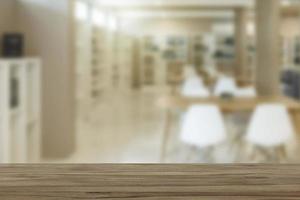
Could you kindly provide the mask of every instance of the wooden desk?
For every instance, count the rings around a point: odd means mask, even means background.
[[[203,99],[192,98],[188,98],[177,95],[172,95],[174,96],[169,96],[163,97],[159,100],[159,104],[161,107],[166,109],[166,118],[165,125],[162,142],[161,153],[161,161],[163,162],[165,159],[165,157],[167,146],[171,124],[172,109],[180,108],[184,109],[194,104],[214,104],[219,106],[223,113],[252,112],[259,104],[270,103],[277,103],[284,104],[288,109],[290,113],[291,118],[294,124],[296,132],[300,134],[300,102],[287,97],[281,96],[266,97],[246,98],[236,98],[232,100],[223,100],[219,98],[215,97]]]
[[[97,199],[158,200],[218,200],[222,199],[231,200],[300,200],[300,165],[111,165],[106,165],[5,165],[0,167],[0,200],[46,200]]]

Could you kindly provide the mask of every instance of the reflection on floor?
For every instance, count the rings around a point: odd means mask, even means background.
[[[158,97],[165,91],[153,88],[134,92],[118,92],[115,94],[107,94],[101,103],[100,103],[86,116],[82,111],[78,118],[78,148],[74,155],[68,159],[62,160],[48,160],[44,162],[83,163],[155,163],[159,162],[160,149],[164,122],[164,111],[157,107],[155,103]],[[178,138],[181,111],[174,111],[172,132],[167,155],[167,162],[176,163],[252,163],[256,162],[269,163],[286,162],[293,163],[300,162],[298,154],[300,150],[298,143],[298,138],[294,140],[287,146],[288,152],[288,158],[284,159],[280,156],[280,152],[274,150],[254,148],[254,152],[251,146],[243,141],[243,132],[245,132],[247,122],[250,116],[246,114],[240,114],[233,116],[225,116],[230,139],[211,150],[203,150],[188,146],[182,143]],[[249,152],[252,152],[250,156]]]

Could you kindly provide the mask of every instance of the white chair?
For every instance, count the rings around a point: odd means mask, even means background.
[[[198,97],[205,98],[210,96],[210,94],[209,90],[205,87],[203,82],[201,78],[197,77],[192,77],[188,79],[184,82],[184,83],[181,90],[181,95],[187,97]]]
[[[269,148],[274,148],[276,151],[276,155],[279,160],[281,157],[286,158],[285,145],[295,134],[292,122],[291,122],[289,114],[287,109],[284,105],[278,104],[265,104],[257,107],[253,115],[247,132],[246,139],[250,144],[260,147]]]
[[[200,148],[204,148],[216,145],[222,142],[226,137],[226,133],[224,121],[220,110],[217,106],[213,105],[195,105],[190,107],[186,113],[183,118],[181,130],[181,140],[186,143],[193,146]]]
[[[253,87],[248,87],[246,88],[237,88],[237,89],[235,93],[236,97],[247,98],[255,97],[257,96],[257,92],[255,88]]]
[[[229,93],[233,95],[234,96],[236,95],[237,87],[234,78],[228,77],[222,76],[224,77],[220,77],[216,84],[214,91],[214,96],[218,96],[219,98],[222,94],[226,93]]]
[[[197,76],[192,76],[188,78],[184,81],[183,86],[186,87],[184,86],[189,87],[202,87],[204,86],[204,82],[201,77]]]
[[[287,109],[284,105],[278,104],[267,104],[258,106],[253,115],[247,132],[246,139],[250,142],[256,145],[267,147],[271,147],[278,146],[285,144],[290,138],[294,136],[294,129]]]

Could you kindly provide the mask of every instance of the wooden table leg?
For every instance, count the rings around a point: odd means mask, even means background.
[[[165,162],[167,149],[168,145],[168,142],[170,134],[171,128],[172,114],[170,109],[167,109],[166,111],[165,122],[164,126],[162,142],[161,149],[160,162],[163,163]]]
[[[295,111],[290,111],[290,115],[292,119],[294,125],[295,131],[298,136],[300,135],[300,110],[293,110]]]

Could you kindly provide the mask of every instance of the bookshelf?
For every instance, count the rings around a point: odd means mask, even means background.
[[[142,59],[141,64],[142,62],[142,67],[140,72],[141,74],[141,78],[143,85],[147,86],[151,85],[155,85],[156,80],[155,79],[156,75],[156,71],[155,69],[157,65],[158,59],[160,55],[159,46],[157,45],[156,38],[152,36],[144,36],[142,39],[142,46],[141,44],[142,52]]]
[[[41,119],[41,106],[40,97],[41,83],[40,79],[41,69],[41,63],[39,59],[33,58],[27,58],[23,59],[0,59],[0,163],[31,163],[38,162],[40,157],[40,153],[41,133],[40,129]]]
[[[108,19],[107,13],[96,7],[88,1],[77,1],[75,11],[78,15],[75,20],[76,34],[76,75],[77,89],[76,95],[80,110],[85,113],[90,111],[94,105],[99,103],[102,99],[104,92],[111,88],[112,82],[113,54],[112,50],[114,38],[112,33],[108,30],[107,25]],[[81,16],[83,12],[86,15]]]
[[[120,33],[118,38],[117,55],[118,55],[117,62],[119,78],[118,83],[119,81],[119,88],[120,88],[126,91],[127,90],[132,88],[131,84],[132,82],[132,76],[133,70],[132,72],[133,58],[133,45],[134,37],[130,35],[124,33]]]
[[[96,26],[93,26],[92,29],[91,57],[90,74],[91,78],[90,79],[91,83],[89,84],[91,85],[90,92],[91,97],[94,103],[101,99],[101,97],[108,83],[106,77],[107,74],[108,76],[107,69],[109,66],[108,43],[107,36],[107,32],[104,28]]]

